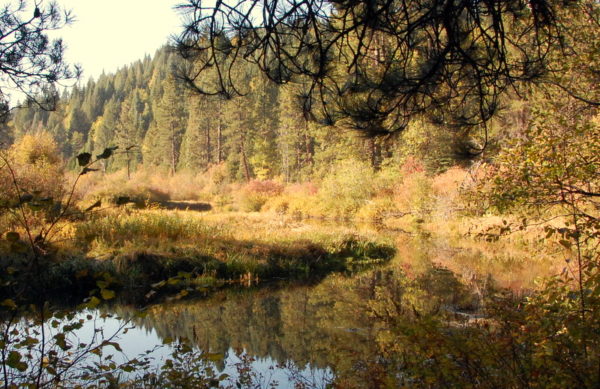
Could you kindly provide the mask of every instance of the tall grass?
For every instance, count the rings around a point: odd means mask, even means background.
[[[170,241],[197,241],[214,233],[215,228],[209,227],[199,219],[181,212],[177,213],[165,211],[151,211],[149,212],[123,213],[119,212],[112,212],[102,217],[98,217],[78,224],[77,229],[77,239],[83,241],[90,241],[94,240],[109,245],[122,245],[128,242],[138,241],[144,245],[163,244]]]
[[[223,214],[204,215],[187,211],[144,210],[127,213],[110,212],[78,224],[75,237],[89,257],[97,258],[113,262],[119,274],[129,274],[130,283],[149,284],[182,271],[192,273],[196,277],[211,277],[215,279],[230,280],[235,279],[308,278],[319,277],[330,271],[354,271],[370,264],[384,262],[393,256],[394,251],[390,243],[372,236],[358,235],[341,228],[298,228],[294,225],[276,224],[268,221],[270,217],[249,217],[242,214]]]

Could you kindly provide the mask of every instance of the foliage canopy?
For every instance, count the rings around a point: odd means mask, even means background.
[[[558,52],[563,55],[573,54],[570,36],[577,32],[570,29],[568,21],[575,14],[589,15],[589,23],[597,23],[596,3],[589,1],[558,2],[551,0],[458,1],[452,0],[422,0],[409,2],[394,0],[359,1],[339,0],[277,0],[220,2],[189,0],[178,7],[188,16],[188,22],[177,41],[179,52],[191,62],[183,71],[183,78],[200,93],[229,97],[246,93],[244,81],[232,70],[239,61],[257,66],[271,81],[282,84],[293,82],[301,85],[299,98],[306,115],[327,123],[346,121],[369,135],[386,134],[403,130],[414,116],[425,114],[436,122],[446,126],[473,127],[483,124],[496,114],[501,104],[501,96],[510,90],[517,91],[521,83],[556,80],[555,69],[548,61]],[[219,81],[206,84],[203,75],[208,72],[216,75]]]
[[[35,2],[33,9],[27,1],[20,0],[4,4],[0,9],[0,119],[6,119],[10,108],[11,92],[16,92],[17,97],[25,96],[28,105],[34,104],[46,109],[52,109],[57,97],[56,86],[60,81],[77,78],[80,73],[80,69],[67,64],[63,58],[65,48],[61,39],[51,39],[47,33],[59,29],[72,22],[73,18],[70,12],[61,10],[55,2],[50,2],[43,8],[40,2]]]

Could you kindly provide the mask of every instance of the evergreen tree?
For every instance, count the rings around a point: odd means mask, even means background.
[[[151,139],[144,143],[144,160],[156,165],[168,166],[171,174],[175,173],[178,164],[180,153],[180,147],[187,120],[187,115],[184,104],[184,93],[182,88],[176,83],[175,78],[171,76],[163,81],[163,87],[164,93],[162,98],[156,108],[155,122],[149,131],[152,132],[147,136]]]
[[[189,113],[189,117],[186,129],[182,139],[181,152],[179,163],[179,168],[194,170],[204,170],[212,163],[212,147],[211,130],[214,120],[208,112],[208,103],[207,98],[196,95],[192,95],[189,99],[189,103],[188,107]]]
[[[277,101],[277,88],[272,86],[263,75],[259,75],[251,81],[252,94],[248,97],[252,100],[251,117],[251,127],[253,128],[252,153],[250,160],[254,173],[258,179],[271,178],[280,173],[279,159],[277,147],[277,135],[278,117],[275,108]]]
[[[279,108],[278,146],[281,160],[281,169],[287,182],[301,179],[301,172],[310,168],[312,164],[314,155],[314,140],[308,130],[309,126],[298,105],[297,88],[289,85],[280,89],[278,104]]]

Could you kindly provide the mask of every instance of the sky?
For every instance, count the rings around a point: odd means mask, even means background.
[[[72,10],[76,20],[73,24],[58,31],[55,36],[61,36],[67,47],[66,54],[67,61],[80,64],[83,68],[82,82],[84,83],[91,77],[96,79],[103,73],[114,73],[117,69],[143,58],[146,54],[153,55],[157,49],[167,43],[169,36],[180,32],[182,23],[180,17],[173,8],[179,1],[175,0],[57,0],[61,7]]]

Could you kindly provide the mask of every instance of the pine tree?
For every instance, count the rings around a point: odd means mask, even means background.
[[[278,102],[279,110],[278,144],[281,161],[282,171],[287,182],[300,180],[303,169],[310,169],[313,161],[314,148],[313,145],[314,141],[312,137],[308,132],[308,123],[301,111],[298,102],[296,87],[289,85],[280,89]]]
[[[277,88],[270,84],[266,78],[262,75],[258,75],[251,83],[252,92],[248,97],[252,102],[251,121],[250,125],[252,129],[252,154],[250,161],[252,165],[252,169],[258,179],[264,179],[271,178],[278,174],[281,170],[278,163],[279,159],[277,147],[277,135],[278,117],[276,108],[277,96]]]
[[[212,163],[211,127],[214,121],[208,111],[208,103],[207,98],[197,95],[192,95],[188,100],[189,117],[186,129],[182,139],[181,150],[181,154],[178,167],[193,170],[205,170]]]
[[[180,147],[187,120],[187,114],[185,110],[183,89],[176,82],[174,78],[170,75],[163,83],[164,94],[156,108],[155,121],[155,125],[150,129],[154,132],[148,135],[153,139],[145,143],[144,156],[144,160],[152,161],[153,164],[158,165],[169,166],[170,173],[174,174],[178,164],[180,153]],[[147,152],[150,158],[146,159]]]

